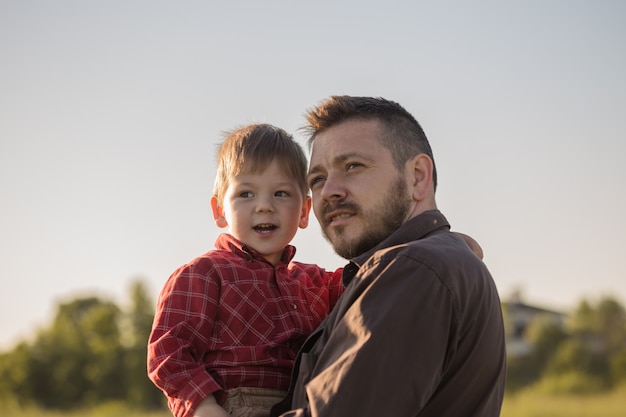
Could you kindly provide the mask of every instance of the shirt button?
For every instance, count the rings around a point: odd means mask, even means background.
[[[297,306],[294,302],[293,304],[292,302],[291,307],[293,310],[297,310]]]

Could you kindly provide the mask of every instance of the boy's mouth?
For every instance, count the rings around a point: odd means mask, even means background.
[[[273,224],[260,224],[253,227],[253,229],[257,232],[262,234],[264,233],[268,233],[278,228],[277,227],[277,226]]]

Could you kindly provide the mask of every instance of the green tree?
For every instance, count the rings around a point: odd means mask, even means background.
[[[567,341],[560,346],[547,364],[544,375],[543,387],[550,387],[555,391],[576,393],[593,392],[611,387],[613,383],[620,380],[626,371],[625,359],[626,343],[626,314],[623,307],[614,299],[610,297],[604,297],[594,304],[586,300],[582,300],[572,316],[569,325],[569,336]]]
[[[542,375],[545,371],[547,365],[555,354],[562,343],[567,340],[568,336],[564,329],[552,319],[547,316],[537,315],[533,319],[529,324],[526,330],[525,334],[527,341],[532,347],[529,353],[525,355],[517,355],[508,357],[507,387],[507,391],[515,391],[535,383]]]
[[[615,299],[611,297],[603,297],[595,306],[584,300],[580,303],[572,318],[570,326],[573,333],[579,337],[587,340],[588,345],[593,345],[593,349],[611,356],[623,350],[626,346],[626,312],[621,304]]]
[[[32,347],[33,368],[29,379],[33,384],[33,397],[41,406],[66,409],[82,405],[90,405],[99,401],[122,398],[125,391],[123,376],[120,361],[123,352],[120,340],[119,322],[120,310],[114,303],[95,297],[87,297],[74,300],[60,305],[51,327],[39,333]]]
[[[556,392],[570,393],[588,393],[595,392],[606,389],[610,386],[609,362],[606,356],[593,351],[584,341],[579,338],[571,338],[561,344],[553,359],[548,365],[543,378],[549,380],[553,383],[544,385],[551,386]]]
[[[11,351],[0,354],[0,402],[21,405],[34,405],[46,408],[66,409],[86,407],[110,400],[123,401],[136,408],[155,408],[164,406],[164,395],[148,380],[146,367],[147,343],[154,315],[154,303],[149,296],[146,286],[139,280],[130,286],[130,301],[128,309],[122,310],[115,303],[95,296],[78,298],[59,304],[54,318],[49,326],[37,332],[33,341],[20,343]]]
[[[536,378],[544,373],[547,365],[552,359],[558,350],[560,345],[568,339],[568,334],[561,326],[541,316],[539,316],[530,323],[527,331],[527,335],[533,346],[527,365],[530,366],[528,372],[532,372]]]
[[[33,363],[31,349],[25,342],[20,342],[12,351],[0,354],[0,401],[5,404],[14,403],[18,405],[23,406],[33,402],[34,397],[33,390],[33,385],[36,381],[31,378],[33,367]]]
[[[606,297],[600,300],[597,308],[598,334],[604,341],[606,354],[611,357],[620,353],[626,348],[626,312],[621,304],[615,299],[611,297]]]
[[[626,383],[626,349],[623,349],[612,357],[610,361],[611,373],[611,378],[613,383],[617,385],[617,384]]]
[[[139,408],[154,408],[163,407],[164,397],[159,389],[155,387],[147,377],[146,361],[147,357],[147,344],[154,316],[154,301],[149,297],[146,285],[139,280],[131,283],[130,296],[131,305],[126,315],[124,330],[124,339],[126,347],[125,364],[125,372],[128,383],[128,394],[127,399],[130,405]]]

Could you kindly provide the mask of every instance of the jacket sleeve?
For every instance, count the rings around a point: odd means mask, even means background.
[[[173,273],[164,286],[159,296],[152,330],[148,344],[148,376],[166,395],[170,409],[176,417],[190,416],[198,405],[209,395],[221,388],[206,370],[207,365],[202,360],[209,346],[209,337],[213,331],[219,297],[219,283],[210,277],[210,272],[197,271],[193,264],[181,268]]]

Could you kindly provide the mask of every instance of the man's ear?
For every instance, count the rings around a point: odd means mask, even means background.
[[[432,197],[433,193],[433,175],[434,165],[430,157],[423,153],[417,155],[411,160],[408,168],[411,172],[413,199],[416,201],[422,201]]]
[[[305,198],[302,208],[300,216],[299,225],[299,227],[303,229],[307,227],[308,225],[310,212],[312,204],[312,202],[311,197],[307,195]]]
[[[216,197],[214,195],[211,199],[211,206],[213,214],[214,219],[216,224],[219,228],[227,228],[228,224],[223,212],[223,207],[220,206]]]

